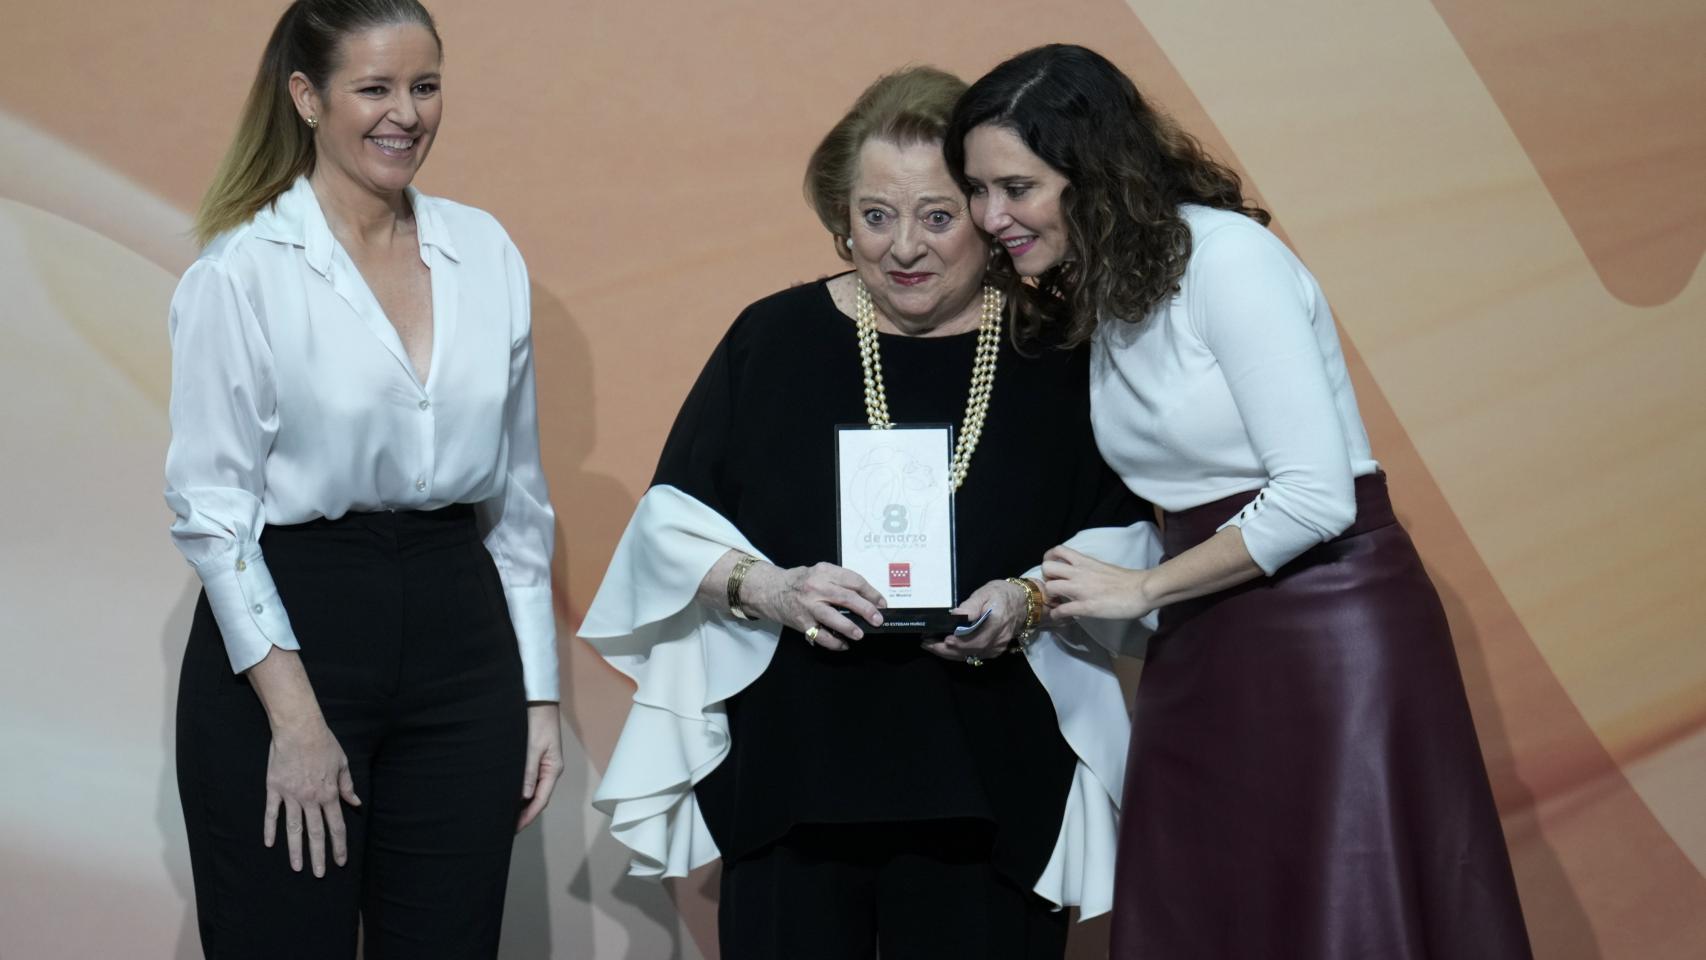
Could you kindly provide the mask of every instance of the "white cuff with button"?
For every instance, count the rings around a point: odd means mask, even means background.
[[[233,671],[240,673],[262,660],[274,646],[295,651],[299,646],[257,542],[238,542],[231,550],[196,567],[206,593],[209,604],[220,630]]]

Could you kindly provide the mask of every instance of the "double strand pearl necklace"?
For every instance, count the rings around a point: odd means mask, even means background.
[[[983,428],[992,391],[1000,345],[1003,296],[994,288],[985,285],[978,339],[967,407],[955,447],[950,469],[951,490],[957,490],[964,480]],[[869,426],[874,429],[891,429],[893,425],[888,409],[880,357],[875,308],[868,290],[862,281],[856,279],[856,322],[863,372],[865,405]]]

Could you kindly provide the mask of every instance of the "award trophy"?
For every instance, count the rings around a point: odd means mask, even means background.
[[[861,575],[887,599],[883,625],[874,628],[849,614],[868,633],[946,635],[970,619],[949,610],[956,605],[954,502],[950,473],[953,442],[951,426],[943,424],[906,424],[878,430],[861,425],[837,427],[839,564]]]

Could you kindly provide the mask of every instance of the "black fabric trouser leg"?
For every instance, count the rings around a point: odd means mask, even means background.
[[[798,826],[782,840],[723,866],[719,910],[719,937],[723,956],[743,960],[871,960],[879,954],[883,960],[1060,960],[1065,954],[1068,914],[997,873],[989,862],[987,826],[967,821],[889,823]]]
[[[525,756],[526,715],[519,656],[492,560],[479,541],[470,508],[455,507],[429,513],[368,514],[267,530],[262,544],[326,721],[349,759],[360,807],[343,807],[349,842],[349,862],[338,868],[327,851],[326,877],[313,877],[305,850],[301,874],[290,871],[282,815],[274,849],[261,845],[270,726],[247,677],[233,675],[205,596],[198,605],[183,666],[177,717],[178,778],[190,847],[202,944],[208,958],[346,958],[355,956],[358,925],[364,927],[366,960],[492,957],[496,953]]]

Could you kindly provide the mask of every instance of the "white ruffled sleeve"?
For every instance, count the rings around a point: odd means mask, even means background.
[[[763,556],[722,514],[672,486],[658,485],[646,492],[616,549],[612,563],[578,634],[637,684],[633,705],[592,805],[612,817],[612,835],[633,851],[631,873],[651,877],[681,877],[719,856],[692,789],[727,757],[731,744],[725,702],[758,678],[768,666],[781,632],[776,624],[739,620],[695,602],[704,575],[731,548]],[[1027,659],[1053,702],[1063,735],[1079,759],[1055,848],[1034,890],[1059,906],[1078,906],[1082,917],[1092,917],[1111,909],[1119,807],[1130,723],[1109,650],[1090,635],[1121,642],[1147,634],[1145,626],[1109,623],[1041,631],[1026,651]],[[1087,531],[1067,543],[1098,558],[1128,566],[1152,566],[1161,550],[1152,523]]]
[[[700,811],[692,788],[719,765],[729,753],[730,731],[724,703],[763,674],[776,648],[781,627],[764,621],[743,621],[696,603],[696,592],[705,575],[730,548],[764,557],[724,516],[673,486],[657,485],[644,494],[578,633],[615,667],[637,683],[634,702],[592,805],[612,817],[612,834],[633,851],[631,872],[638,876],[679,877],[720,856]]]
[[[1084,920],[1112,909],[1117,834],[1130,734],[1130,715],[1112,663],[1114,652],[1139,653],[1157,623],[1154,614],[1141,621],[1100,621],[1081,619],[1068,628],[1040,630],[1025,650],[1027,660],[1052,701],[1063,737],[1079,759],[1055,847],[1033,890],[1060,906],[1077,906]],[[1163,551],[1154,524],[1146,521],[1126,527],[1083,530],[1065,544],[1096,559],[1133,569],[1152,567],[1159,562]],[[1040,568],[1034,568],[1026,576],[1040,578]]]

